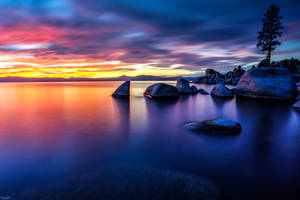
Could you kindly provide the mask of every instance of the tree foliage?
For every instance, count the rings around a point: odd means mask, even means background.
[[[262,51],[267,51],[266,61],[268,65],[270,65],[271,57],[271,52],[275,50],[276,46],[281,44],[278,38],[282,36],[282,32],[279,30],[283,29],[283,27],[281,22],[282,16],[279,15],[280,9],[280,8],[272,4],[264,15],[264,17],[262,20],[263,23],[262,30],[258,32],[258,36],[257,38],[258,40],[257,47],[261,47]]]

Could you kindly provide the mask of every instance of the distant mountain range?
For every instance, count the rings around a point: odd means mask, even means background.
[[[127,76],[123,76],[111,78],[35,78],[15,77],[0,77],[0,82],[66,82],[85,81],[125,81],[129,80],[134,81],[170,81],[177,80],[182,77],[168,77],[152,76],[142,75],[140,76],[131,77]],[[189,80],[193,78],[187,78]]]

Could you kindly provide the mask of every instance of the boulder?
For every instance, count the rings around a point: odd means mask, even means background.
[[[213,120],[208,120],[200,122],[194,122],[186,123],[184,126],[185,129],[194,132],[200,132],[212,134],[225,135],[232,135],[240,133],[242,130],[240,123],[231,120],[221,119],[215,119]]]
[[[192,85],[191,87],[192,91],[192,93],[198,93],[199,92],[196,86]]]
[[[120,98],[128,98],[130,95],[130,81],[125,81],[127,82],[122,83],[115,91],[112,95],[113,97]]]
[[[152,99],[153,98],[178,98],[179,96],[179,92],[177,88],[171,85],[170,85],[163,83],[157,83],[150,86],[145,90],[144,95],[145,96]]]
[[[221,82],[225,84],[234,85],[236,85],[240,79],[241,77],[245,72],[245,70],[240,66],[236,67],[238,68],[234,68],[234,70],[226,73],[227,74],[223,75],[220,73],[212,69],[206,69],[206,73],[205,76],[202,76],[200,77],[196,80],[193,82],[197,83],[212,84],[216,84]]]
[[[226,87],[223,83],[219,83],[212,89],[211,94],[211,95],[221,97],[232,98],[234,97],[233,92],[234,91],[232,91]]]
[[[300,101],[298,101],[294,104],[292,105],[294,106],[292,106],[295,110],[300,111]]]
[[[298,94],[298,92],[295,81],[288,70],[284,68],[270,67],[262,67],[248,70],[242,77],[237,86],[236,93],[238,96],[242,96],[246,97],[255,98],[276,99],[281,100],[295,99]]]
[[[208,92],[201,88],[199,90],[198,88],[198,92],[201,94],[206,95],[210,94]]]
[[[32,187],[26,188],[9,197],[2,198],[0,199],[23,200],[82,200],[120,200],[124,199],[139,200],[149,200],[153,199],[160,200],[165,199],[178,200],[182,199],[195,200],[215,200],[220,199],[220,193],[218,187],[212,182],[206,178],[183,172],[155,167],[146,166],[137,164],[116,163],[118,164],[110,165],[105,164],[97,169],[82,173],[77,173],[74,175],[67,175],[64,177],[47,182],[47,184],[40,184]]]
[[[176,88],[178,89],[179,93],[186,94],[193,93],[193,89],[190,86],[189,82],[185,79],[182,78],[178,80],[176,84]]]

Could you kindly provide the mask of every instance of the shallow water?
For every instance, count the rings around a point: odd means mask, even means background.
[[[213,98],[209,95],[198,95],[182,96],[177,100],[169,102],[159,102],[147,99],[142,96],[143,90],[154,82],[133,82],[131,86],[131,95],[130,100],[113,99],[110,95],[121,82],[64,82],[62,83],[0,83],[0,197],[9,196],[30,187],[71,175],[90,171],[106,164],[124,162],[154,166],[187,172],[208,178],[218,186],[224,199],[256,199],[264,197],[270,199],[282,198],[289,199],[299,199],[298,189],[300,186],[300,114],[290,108],[291,102],[270,102],[245,99],[238,99],[226,100]],[[182,123],[206,119],[222,118],[234,120],[241,123],[243,130],[240,135],[232,137],[220,137],[191,133],[182,129]],[[210,92],[212,86],[202,85],[200,86]]]

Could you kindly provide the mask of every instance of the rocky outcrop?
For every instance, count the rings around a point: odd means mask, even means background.
[[[212,89],[211,94],[211,95],[215,96],[228,98],[232,98],[234,97],[233,93],[234,92],[226,87],[225,86],[223,83],[219,83]]]
[[[283,68],[269,67],[264,67],[260,68],[256,68],[248,70],[242,77],[237,86],[236,91],[236,95],[253,98],[258,98],[275,99],[282,100],[295,99],[298,94],[298,92],[295,81],[288,70]]]
[[[205,74],[206,72],[206,75],[199,78],[196,82],[198,83],[211,84],[215,84],[223,81],[224,80],[224,76],[220,73],[212,69],[206,69]]]
[[[199,92],[196,86],[192,85],[191,87],[192,91],[193,94],[194,92],[194,94]]]
[[[242,130],[240,123],[235,122],[231,120],[220,119],[216,119],[214,120],[208,120],[200,122],[194,122],[186,123],[184,126],[185,129],[194,132],[198,132],[220,135],[232,135],[240,133]]]
[[[130,95],[130,81],[125,81],[127,82],[122,83],[115,91],[112,95],[113,97],[118,98],[128,98]]]
[[[294,106],[292,106],[295,110],[300,111],[300,101],[298,101],[294,104],[292,105]]]
[[[208,92],[201,88],[199,90],[198,88],[198,92],[201,94],[206,95],[210,94]]]
[[[176,88],[178,89],[179,93],[186,94],[197,93],[197,87],[196,89],[191,87],[189,83],[190,82],[185,79],[182,78],[178,80],[176,84]]]
[[[236,67],[233,71],[228,72],[224,75],[212,69],[206,69],[206,75],[201,77],[197,80],[195,81],[196,83],[213,84],[221,83],[221,82],[225,84],[236,85],[240,79],[241,77],[245,72],[246,71],[242,69],[240,65],[237,69]]]
[[[171,98],[178,98],[179,96],[179,92],[177,88],[171,85],[170,85],[163,83],[157,83],[150,86],[145,90],[144,95],[145,96],[149,98],[159,99],[164,98],[164,99]]]
[[[237,69],[236,67],[232,72],[227,72],[225,75],[223,83],[226,84],[233,85],[237,85],[240,79],[245,72],[246,71],[242,69],[240,65]]]

